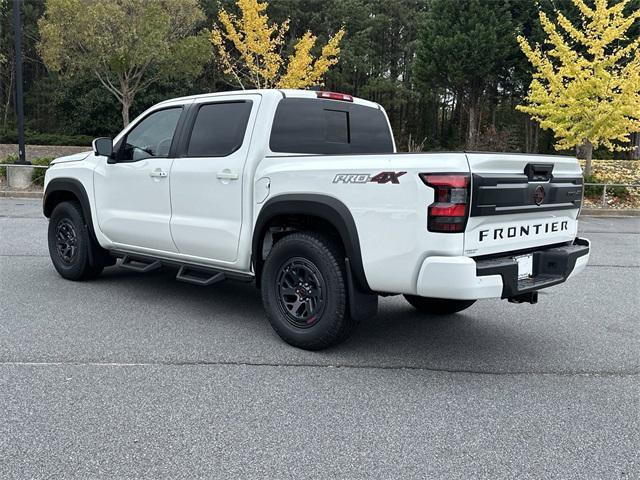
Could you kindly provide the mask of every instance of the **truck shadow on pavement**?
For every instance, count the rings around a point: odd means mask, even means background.
[[[553,338],[536,339],[534,333],[522,328],[522,319],[497,320],[495,314],[496,301],[488,308],[479,303],[463,313],[445,316],[432,316],[417,312],[400,296],[381,298],[378,316],[361,323],[351,339],[336,347],[319,352],[306,352],[289,346],[278,338],[272,330],[264,313],[259,290],[251,283],[228,281],[207,288],[175,281],[175,269],[166,268],[146,275],[111,267],[92,283],[98,288],[107,287],[113,295],[129,296],[139,303],[153,303],[146,315],[153,316],[155,310],[180,312],[176,321],[182,322],[183,329],[193,328],[195,332],[202,332],[202,321],[211,332],[212,337],[223,334],[226,345],[220,348],[236,351],[235,358],[242,362],[243,350],[251,348],[264,349],[260,352],[267,364],[282,362],[286,364],[419,368],[452,371],[524,371],[540,361],[540,341],[551,346]]]

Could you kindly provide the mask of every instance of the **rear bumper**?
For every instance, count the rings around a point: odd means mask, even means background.
[[[510,256],[475,260],[468,257],[430,257],[425,260],[419,273],[417,285],[417,295],[428,297],[471,300],[485,298],[507,298],[559,284],[584,270],[589,260],[590,244],[586,239],[576,238],[573,244],[533,251],[533,276],[527,279],[518,280],[518,263]]]

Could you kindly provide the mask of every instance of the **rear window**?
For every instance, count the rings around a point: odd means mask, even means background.
[[[270,148],[273,152],[292,153],[329,154],[393,153],[393,144],[391,134],[385,115],[380,109],[349,103],[330,100],[302,98],[287,98],[281,100],[277,108],[271,133]]]
[[[241,147],[251,110],[251,102],[247,101],[222,103],[200,105],[192,130],[187,151],[187,155],[191,157],[223,157],[231,154]]]

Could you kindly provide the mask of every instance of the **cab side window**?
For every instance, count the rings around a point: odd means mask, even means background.
[[[128,132],[122,147],[120,154],[120,161],[136,161],[148,158],[167,158],[171,145],[178,121],[182,112],[182,107],[176,107],[156,111],[145,118]]]
[[[282,153],[341,154],[393,153],[394,149],[393,139],[386,116],[381,109],[352,103],[321,99],[305,98],[285,98],[279,102],[274,118],[270,140],[270,151]]]

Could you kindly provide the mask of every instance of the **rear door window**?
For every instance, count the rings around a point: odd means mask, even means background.
[[[248,101],[237,101],[235,102],[224,102],[200,105],[192,129],[187,150],[187,157],[225,157],[238,150],[242,145],[249,117],[251,112],[252,102]]]
[[[391,133],[385,116],[380,109],[344,102],[330,100],[306,98],[287,98],[280,101],[275,114],[270,140],[270,148],[273,152],[319,154],[352,154],[375,153],[393,153],[393,143]]]

